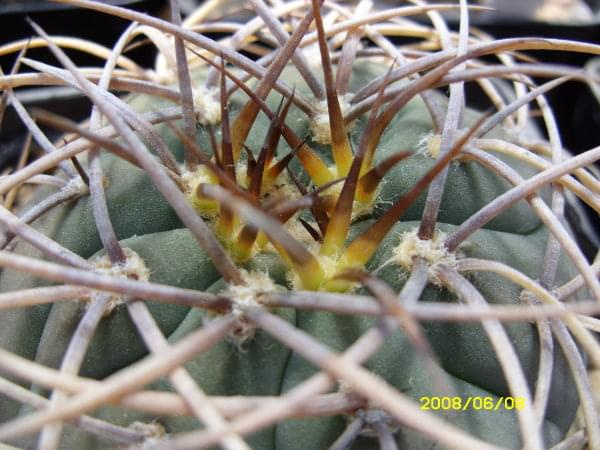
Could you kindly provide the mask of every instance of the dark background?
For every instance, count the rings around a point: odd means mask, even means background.
[[[45,1],[33,0],[0,0],[0,45],[20,39],[26,39],[35,34],[26,21],[27,16],[37,23],[47,32],[52,35],[66,35],[88,39],[111,48],[122,32],[129,25],[127,21],[90,10],[77,9]],[[12,108],[7,108],[0,135],[0,168],[12,163],[18,157],[24,137],[24,129]],[[57,99],[44,98],[51,91],[47,89],[33,98],[26,106],[35,105],[78,120],[82,119],[89,114],[90,103],[84,98],[65,95]],[[166,3],[164,0],[137,1],[115,0],[106,3],[120,4],[155,15],[160,14]],[[128,53],[128,56],[145,67],[153,65],[154,51],[149,45]],[[69,55],[79,66],[99,66],[100,60],[80,52],[68,51]],[[54,64],[56,60],[44,49],[30,49],[27,56]],[[0,65],[5,74],[9,72],[17,55],[0,57]]]

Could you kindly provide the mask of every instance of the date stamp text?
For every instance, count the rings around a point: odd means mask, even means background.
[[[434,396],[424,396],[419,398],[421,410],[447,410],[462,411],[475,410],[498,411],[502,409],[507,410],[523,410],[525,407],[525,399],[522,397],[501,397],[497,398],[484,396],[485,397],[473,396],[466,397],[454,396],[450,397],[446,396],[442,397]]]

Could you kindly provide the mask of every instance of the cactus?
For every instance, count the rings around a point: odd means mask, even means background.
[[[565,197],[572,193],[598,213],[600,184],[590,168],[600,155],[598,147],[572,158],[563,147],[544,94],[566,80],[598,82],[575,68],[535,63],[522,58],[521,51],[554,49],[599,54],[599,45],[527,38],[494,40],[469,31],[469,5],[415,5],[375,11],[368,0],[351,7],[337,2],[250,2],[256,17],[242,23],[228,22],[229,3],[208,2],[182,24],[177,0],[171,2],[171,22],[121,8],[84,0],[60,0],[133,21],[112,50],[77,42],[79,50],[102,54],[107,63],[100,70],[77,68],[62,50],[74,42],[52,38],[32,22],[38,38],[0,51],[21,49],[14,72],[0,78],[5,94],[46,154],[1,179],[0,222],[5,227],[0,257],[0,443],[38,448],[202,448],[218,445],[228,449],[415,448],[548,448],[566,440],[600,449],[600,425],[585,364],[600,365],[600,348],[593,335],[600,296],[597,265],[588,263],[564,220]],[[43,111],[25,111],[12,89],[37,83],[70,84],[92,100],[93,108],[84,126]],[[144,70],[123,55],[128,43],[145,36],[160,50],[155,70]],[[479,85],[494,108],[489,114],[465,105],[465,81]],[[61,63],[55,67],[27,58],[28,47],[47,46]],[[22,183],[41,183],[19,213],[12,204]],[[69,133],[60,144],[51,144],[35,122]],[[541,134],[528,118],[532,101],[540,108],[546,130]],[[441,12],[459,11],[460,31],[449,32]],[[585,426],[566,437],[579,407]],[[229,32],[216,41],[201,34]],[[550,78],[537,87],[530,77]],[[109,88],[128,92],[119,99]],[[411,21],[416,14],[432,23]],[[34,72],[18,73],[19,64]]]

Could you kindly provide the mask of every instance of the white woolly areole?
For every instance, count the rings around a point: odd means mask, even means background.
[[[261,307],[261,303],[256,299],[262,294],[270,292],[274,292],[280,289],[266,273],[260,272],[249,272],[242,269],[241,274],[245,284],[243,285],[230,285],[219,294],[225,296],[231,299],[233,304],[232,309],[232,313],[237,316],[242,316],[244,307]]]
[[[255,327],[244,320],[244,310],[249,307],[262,308],[262,305],[257,298],[262,294],[281,290],[266,273],[260,272],[251,272],[241,269],[241,276],[245,283],[244,285],[229,285],[219,294],[230,299],[232,303],[231,313],[240,319],[240,327],[229,336],[233,343],[240,349],[245,342],[254,336],[255,332]]]
[[[327,99],[316,103],[316,110],[317,112],[310,122],[310,128],[312,132],[314,141],[320,144],[327,145],[331,144],[331,134]],[[343,117],[350,108],[349,98],[351,98],[351,94],[346,94],[343,96],[338,96],[338,100]]]
[[[394,248],[393,253],[392,261],[409,272],[412,268],[414,258],[418,257],[426,261],[429,267],[429,277],[432,282],[437,285],[442,285],[437,276],[436,268],[440,265],[454,266],[456,259],[456,255],[448,251],[443,245],[446,235],[445,233],[437,231],[430,240],[423,240],[419,238],[417,228],[411,231],[403,233],[400,238],[400,244]]]
[[[165,428],[160,423],[156,422],[147,423],[136,421],[128,426],[129,429],[139,432],[144,436],[144,441],[140,444],[134,445],[129,447],[130,450],[141,450],[153,447],[166,438],[167,434]]]
[[[438,158],[440,154],[441,144],[441,135],[436,133],[431,132],[424,135],[416,146],[419,152],[434,159]]]
[[[100,272],[107,275],[143,281],[149,281],[150,272],[140,255],[131,249],[124,247],[123,250],[126,256],[126,260],[120,264],[113,264],[107,254],[94,258],[91,262],[96,268]],[[129,300],[128,295],[118,294],[111,294],[111,298],[105,312],[105,316],[110,314],[115,308]]]
[[[221,106],[219,101],[215,100],[216,96],[216,90],[213,88],[208,89],[204,86],[200,86],[198,87],[192,87],[192,96],[195,109],[201,111],[197,113],[199,117],[199,122],[204,125],[215,125],[221,122]]]

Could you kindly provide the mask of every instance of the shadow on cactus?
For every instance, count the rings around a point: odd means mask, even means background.
[[[564,148],[544,94],[565,81],[599,82],[578,68],[538,63],[520,52],[534,49],[600,53],[598,45],[532,38],[493,40],[469,30],[469,5],[422,4],[377,10],[366,0],[352,6],[334,2],[248,2],[255,16],[236,21],[237,8],[227,2],[208,2],[183,22],[177,1],[171,1],[171,22],[94,1],[60,0],[133,21],[112,49],[48,35],[33,22],[38,38],[0,48],[0,54],[20,51],[14,67],[0,78],[5,101],[15,110],[44,154],[0,178],[2,238],[0,256],[0,442],[26,448],[203,448],[217,445],[228,449],[415,448],[545,448],[578,444],[600,449],[600,424],[588,371],[600,364],[600,350],[595,336],[600,288],[597,265],[586,261],[564,218],[565,202],[583,201],[598,213],[600,185],[592,165],[600,156],[598,147],[572,158]],[[43,84],[72,86],[93,102],[90,118],[84,125],[22,105],[15,89]],[[159,50],[155,71],[142,69],[125,56],[129,47],[150,42]],[[106,63],[99,69],[77,68],[64,51],[66,47],[102,56]],[[486,114],[466,106],[464,84],[470,82],[486,94],[492,111]],[[46,46],[61,64],[54,66],[27,57],[29,48]],[[442,17],[447,9],[460,12],[460,29],[450,32]],[[49,141],[37,123],[67,132],[60,144]],[[539,110],[546,132],[538,131],[529,117]],[[26,201],[22,184],[39,184]],[[224,33],[219,40],[208,39],[207,33]]]

